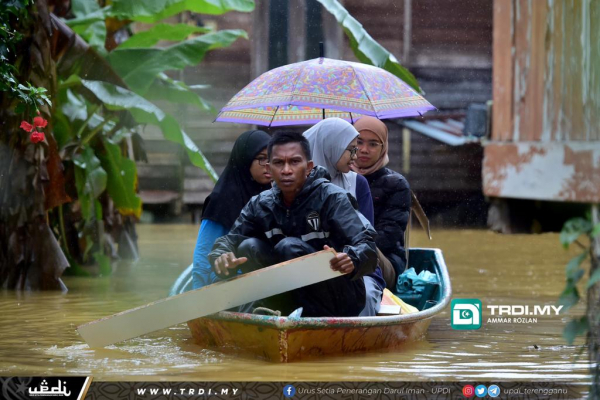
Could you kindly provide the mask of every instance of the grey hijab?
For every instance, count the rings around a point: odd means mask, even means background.
[[[339,118],[327,118],[306,131],[303,134],[307,139],[310,145],[312,155],[312,159],[315,164],[325,167],[332,178],[330,182],[348,191],[356,198],[356,173],[352,171],[347,173],[343,173],[337,170],[336,165],[346,150],[349,143],[359,135],[358,131],[348,122]]]

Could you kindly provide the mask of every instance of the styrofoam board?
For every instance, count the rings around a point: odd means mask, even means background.
[[[335,254],[332,249],[318,252],[245,274],[198,289],[160,300],[79,326],[77,330],[90,347],[102,347],[205,316],[254,301],[340,276],[340,272],[331,270],[329,262]]]

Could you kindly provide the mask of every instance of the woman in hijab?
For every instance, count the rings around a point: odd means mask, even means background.
[[[411,197],[409,184],[401,174],[384,167],[389,163],[388,150],[388,130],[385,124],[377,118],[366,116],[359,119],[354,126],[360,135],[357,142],[358,150],[357,159],[352,169],[366,178],[369,184],[373,198],[375,222],[374,226],[378,234],[376,241],[377,246],[386,258],[380,257],[380,263],[387,284],[391,291],[395,288],[397,276],[403,272],[406,266],[406,256],[404,248],[404,235],[407,225],[411,207]]]
[[[351,166],[356,157],[358,132],[351,124],[341,118],[328,118],[318,123],[303,134],[307,139],[311,148],[312,158],[315,165],[319,165],[326,168],[331,178],[332,183],[346,190],[357,200],[359,211],[374,226],[373,203],[368,183],[364,177],[352,171]],[[378,266],[374,273],[364,277],[367,299],[365,307],[359,316],[373,316],[378,312],[385,283],[380,269]]]
[[[226,167],[217,182],[212,192],[205,201],[202,216],[202,220],[194,253],[192,274],[193,278],[193,288],[196,289],[216,282],[218,278],[212,269],[207,257],[211,250],[216,239],[228,233],[243,208],[250,199],[261,192],[270,188],[271,177],[267,169],[267,146],[271,136],[260,130],[246,131],[236,140]]]
[[[361,176],[351,170],[351,165],[356,157],[358,133],[351,124],[341,118],[327,118],[306,131],[303,135],[308,139],[311,148],[312,158],[315,165],[319,165],[326,168],[331,178],[331,182],[351,193],[358,203],[359,210],[373,225],[373,203],[367,181]]]

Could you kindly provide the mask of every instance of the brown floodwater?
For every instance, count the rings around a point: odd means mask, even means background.
[[[411,246],[416,247],[437,247],[443,250],[451,279],[454,298],[478,298],[484,303],[483,324],[480,330],[460,331],[451,329],[449,308],[434,318],[426,337],[392,353],[374,353],[283,365],[242,358],[200,348],[192,342],[187,325],[183,324],[98,350],[90,350],[74,329],[80,324],[166,297],[173,280],[190,264],[198,228],[190,225],[138,225],[141,260],[135,264],[122,267],[111,276],[98,278],[64,277],[69,290],[66,295],[51,292],[31,293],[0,292],[0,376],[35,375],[92,375],[96,380],[249,381],[263,380],[284,381],[346,381],[365,380],[388,381],[425,380],[497,380],[589,382],[589,364],[580,339],[570,347],[562,337],[562,331],[571,315],[583,314],[585,307],[579,306],[566,315],[538,317],[538,322],[521,324],[486,323],[490,315],[485,305],[554,305],[564,285],[564,266],[577,250],[562,250],[556,234],[528,235],[502,235],[482,230],[433,230],[433,241],[428,241],[422,231],[416,229],[411,235]]]

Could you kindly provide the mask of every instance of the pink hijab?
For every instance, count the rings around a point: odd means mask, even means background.
[[[360,168],[356,165],[351,168],[356,172],[362,175],[368,175],[386,166],[389,162],[388,151],[388,130],[385,124],[377,118],[369,116],[363,116],[354,124],[354,128],[360,133],[364,131],[369,131],[375,134],[383,144],[381,154],[379,158],[372,166],[365,168]]]

